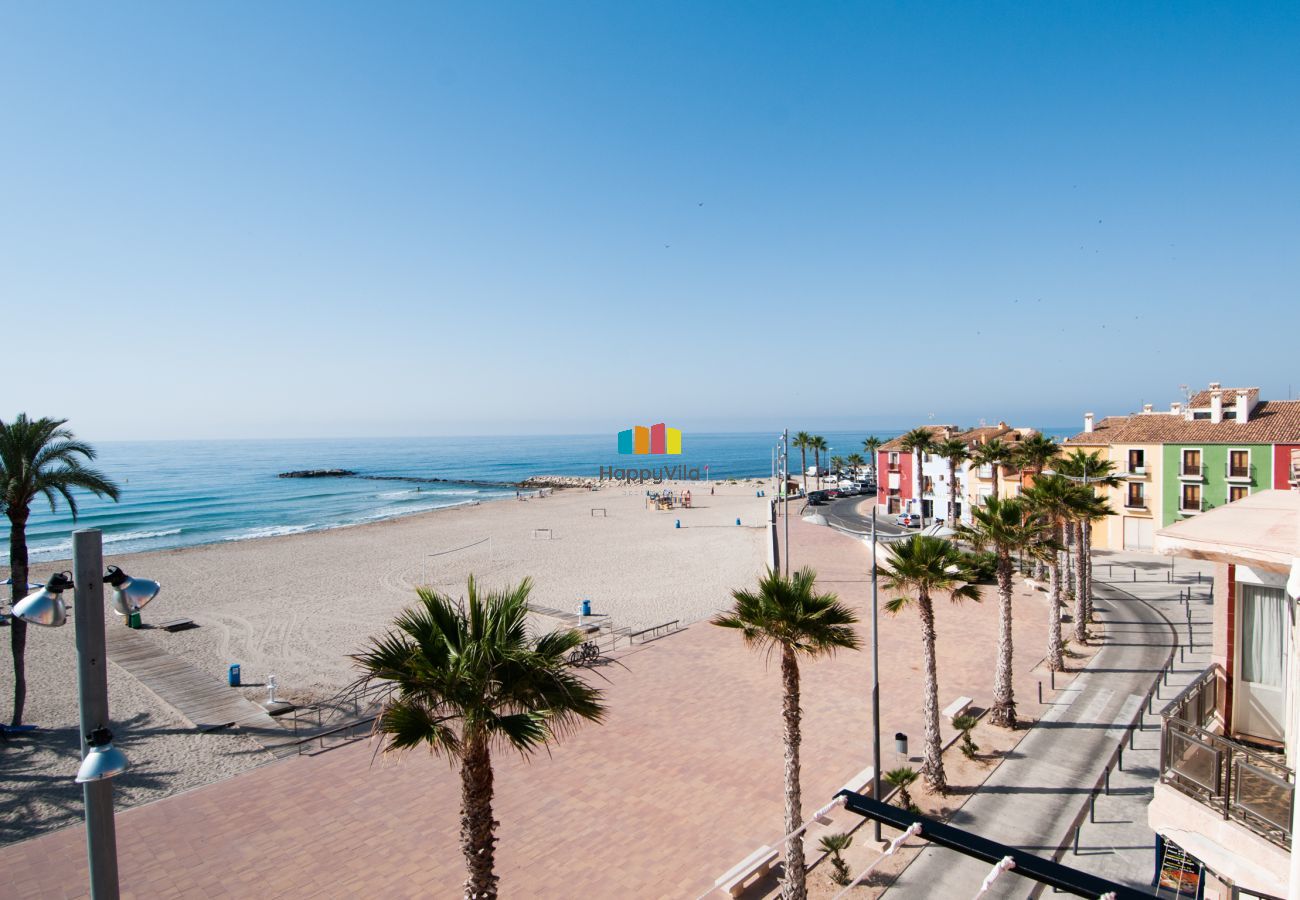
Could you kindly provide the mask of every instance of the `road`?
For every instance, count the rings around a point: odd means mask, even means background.
[[[865,535],[869,534],[871,529],[871,508],[876,502],[875,494],[864,496],[848,497],[809,507],[805,510],[804,515],[816,512],[826,517],[832,525],[844,530]],[[878,513],[876,525],[879,536],[884,537],[898,536],[909,533],[918,533],[920,529],[905,529],[895,524],[895,517],[882,512]]]

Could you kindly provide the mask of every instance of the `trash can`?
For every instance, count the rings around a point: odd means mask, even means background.
[[[228,684],[232,687],[237,687],[241,685],[240,668],[240,664],[230,664],[228,672]]]
[[[581,601],[581,616],[591,616],[591,602],[588,598]]]
[[[142,626],[140,611],[133,611],[128,615],[127,622],[127,627],[134,629],[138,629]]]

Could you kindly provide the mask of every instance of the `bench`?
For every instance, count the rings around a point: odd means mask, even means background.
[[[943,715],[950,720],[967,713],[973,702],[972,698],[966,697],[959,697],[943,710]]]
[[[198,627],[197,623],[188,618],[178,618],[159,623],[153,627],[171,632],[185,630]]]
[[[717,879],[714,887],[722,890],[734,898],[742,893],[747,882],[753,877],[766,875],[778,857],[778,851],[768,846],[763,845]]]
[[[874,781],[875,769],[871,766],[867,766],[846,783],[842,786],[841,790],[851,792],[857,794],[868,792]]]

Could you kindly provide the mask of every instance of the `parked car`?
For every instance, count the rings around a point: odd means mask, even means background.
[[[818,490],[810,491],[807,497],[807,501],[809,505],[819,505],[825,503],[829,499],[826,491]]]
[[[828,499],[837,499],[843,496],[843,492],[837,488],[829,488],[824,491]]]
[[[914,528],[920,527],[921,522],[921,518],[919,514],[905,512],[899,514],[895,523],[901,527]]]

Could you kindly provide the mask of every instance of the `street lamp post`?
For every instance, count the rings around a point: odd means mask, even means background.
[[[73,533],[74,622],[78,655],[78,677],[82,759],[86,759],[90,752],[89,737],[110,727],[107,689],[102,550],[102,535],[98,529],[83,529]],[[112,780],[108,778],[98,778],[83,783],[91,895],[96,900],[115,900],[119,895]]]
[[[872,512],[871,543],[872,564],[871,569],[871,605],[872,681],[873,778],[872,783],[872,797],[877,800],[881,798],[880,775],[881,760],[880,751],[880,698],[878,652],[878,586],[877,541],[877,507],[873,503]],[[880,821],[876,819],[874,829],[876,842],[882,841]]]
[[[782,453],[783,469],[781,493],[784,498],[784,562],[785,576],[789,577],[790,569],[789,516],[788,512],[789,500],[788,494],[789,472],[789,446],[788,429],[784,429],[782,437]]]

